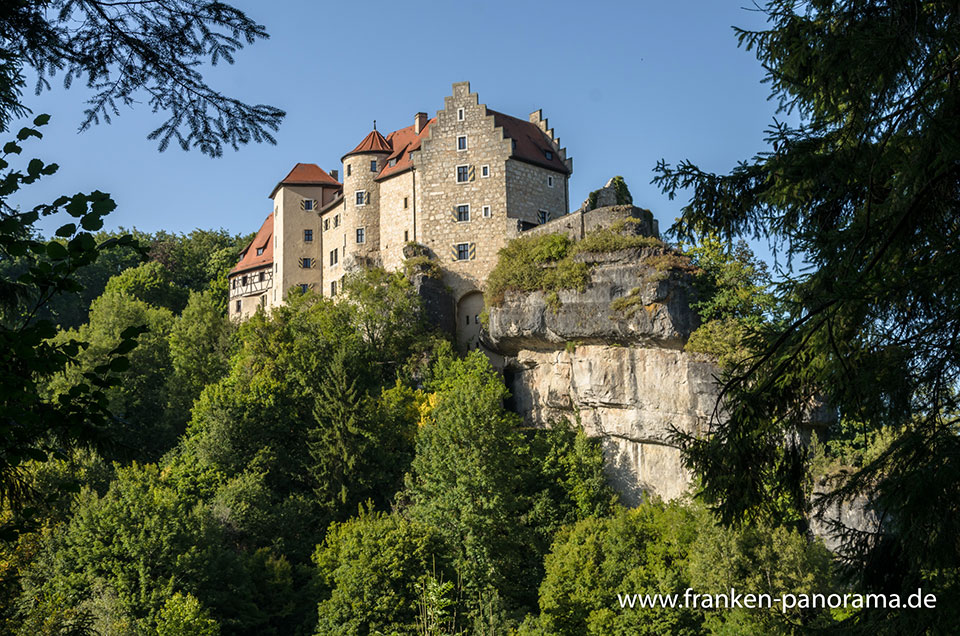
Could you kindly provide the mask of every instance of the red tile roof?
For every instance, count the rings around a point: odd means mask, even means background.
[[[495,126],[502,127],[505,137],[513,139],[516,143],[513,152],[515,158],[548,168],[564,174],[570,174],[569,170],[561,159],[552,141],[536,124],[488,109],[488,114],[493,115]],[[551,152],[551,159],[547,158],[546,152]]]
[[[276,193],[277,189],[283,185],[295,185],[326,186],[338,187],[342,185],[325,171],[315,164],[309,163],[297,163],[287,176],[277,184],[270,195],[271,199]]]
[[[437,119],[433,118],[424,125],[419,134],[416,133],[414,125],[394,131],[387,136],[386,140],[393,150],[387,158],[387,163],[375,179],[382,179],[403,172],[411,168],[410,152],[414,151],[419,149],[423,138],[427,135],[429,128]]]
[[[274,213],[270,213],[266,218],[253,240],[241,253],[239,262],[229,272],[229,276],[272,264],[273,260],[273,243],[272,238]],[[257,251],[262,248],[262,254],[257,255]]]
[[[361,153],[380,153],[384,152],[389,153],[393,151],[389,143],[378,131],[373,130],[351,151],[343,157]]]

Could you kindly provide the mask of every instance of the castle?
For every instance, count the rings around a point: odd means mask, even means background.
[[[573,164],[539,110],[522,120],[487,108],[465,82],[453,84],[452,94],[432,119],[422,112],[415,115],[413,125],[383,135],[375,129],[341,159],[341,168],[327,172],[314,164],[298,163],[272,190],[273,209],[229,276],[229,317],[246,319],[260,307],[266,310],[283,303],[285,293],[293,286],[334,297],[342,288],[343,276],[358,267],[377,265],[392,270],[402,266],[404,246],[416,242],[438,261],[453,298],[458,336],[467,346],[479,333],[478,317],[483,308],[483,284],[497,260],[498,251],[522,232],[568,214],[568,183]]]

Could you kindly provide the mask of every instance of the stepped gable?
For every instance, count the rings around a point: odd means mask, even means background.
[[[391,154],[393,151],[388,141],[375,128],[352,150],[344,155],[342,159],[355,154],[372,153],[384,153]]]
[[[266,218],[255,237],[240,255],[240,261],[230,270],[229,275],[233,275],[241,272],[266,266],[273,263],[273,244],[272,237],[274,216],[272,212]],[[259,249],[263,250],[261,254],[257,255]]]
[[[494,125],[503,129],[504,136],[515,141],[515,145],[512,156],[516,159],[551,169],[563,174],[570,174],[571,172],[559,155],[559,151],[551,139],[534,123],[501,113],[488,108],[487,112],[494,117]],[[547,152],[551,153],[551,158],[547,158]]]
[[[401,173],[413,167],[410,157],[410,153],[419,149],[423,139],[427,134],[430,127],[436,120],[435,116],[425,124],[418,135],[415,124],[388,134],[386,140],[393,150],[392,154],[387,159],[387,163],[375,179],[380,180]]]
[[[277,191],[281,186],[286,185],[325,186],[340,187],[342,184],[317,165],[312,163],[297,163],[287,176],[278,183],[270,194],[270,198],[274,197]]]

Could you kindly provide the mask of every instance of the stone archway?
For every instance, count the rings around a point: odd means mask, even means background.
[[[473,291],[464,295],[457,303],[457,324],[456,331],[458,347],[464,352],[480,348],[480,334],[481,330],[480,315],[485,307],[482,293],[478,291]]]

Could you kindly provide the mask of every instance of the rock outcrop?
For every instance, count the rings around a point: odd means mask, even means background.
[[[699,321],[690,306],[694,294],[689,267],[664,248],[636,248],[601,254],[578,255],[592,263],[591,282],[585,291],[560,291],[554,299],[541,292],[526,293],[506,292],[502,306],[489,308],[489,334],[493,347],[508,356],[505,374],[516,408],[531,425],[544,426],[561,419],[578,421],[588,434],[601,439],[609,477],[629,505],[637,503],[646,492],[668,499],[679,496],[688,488],[690,476],[681,465],[680,454],[672,438],[675,431],[697,434],[704,432],[717,402],[716,366],[703,356],[682,351],[684,343]]]

